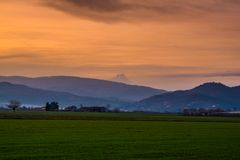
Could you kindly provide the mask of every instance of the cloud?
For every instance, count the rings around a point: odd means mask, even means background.
[[[97,64],[94,64],[90,65],[84,65],[72,67],[70,68],[72,69],[80,71],[92,72],[93,71],[98,72],[96,71],[105,72],[111,72],[115,73],[122,72],[132,73],[141,72],[161,72],[180,71],[184,70],[185,71],[193,71],[199,70],[206,69],[206,67],[186,66],[171,66],[146,64],[132,65],[105,65]]]
[[[22,58],[20,59],[25,58],[32,58],[37,56],[35,54],[27,53],[12,53],[14,54],[10,54],[0,55],[0,60],[8,60],[17,59]]]
[[[196,78],[203,77],[201,78],[206,77],[240,77],[240,72],[238,71],[227,71],[225,72],[221,72],[205,73],[194,73],[184,74],[180,74],[164,75],[160,75],[159,77],[177,78]]]
[[[240,0],[203,0],[199,1],[187,0],[140,0],[59,0],[55,1],[51,0],[41,0],[42,4],[44,5],[74,16],[93,20],[97,21],[112,22],[124,21],[145,20],[160,19],[158,20],[171,19],[171,18],[175,20],[185,18],[193,18],[208,14],[220,13],[232,10],[240,9]]]

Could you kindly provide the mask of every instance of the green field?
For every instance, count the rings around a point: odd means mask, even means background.
[[[240,118],[208,117],[186,117],[179,115],[166,115],[154,114],[132,113],[65,113],[61,112],[57,113],[35,112],[18,112],[14,113],[8,112],[0,112],[0,160],[92,160],[144,160],[148,159],[153,160],[186,160],[190,159],[199,160],[240,160]]]

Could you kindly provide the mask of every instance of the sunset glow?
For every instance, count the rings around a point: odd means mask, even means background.
[[[60,0],[56,1],[46,0],[0,0],[0,75],[21,75],[34,77],[52,75],[67,75],[105,79],[109,79],[117,74],[124,73],[135,83],[170,90],[190,88],[202,82],[217,81],[225,83],[231,86],[238,85],[240,81],[240,23],[239,19],[240,11],[240,0],[204,0],[200,1],[190,0],[103,0],[95,0]]]

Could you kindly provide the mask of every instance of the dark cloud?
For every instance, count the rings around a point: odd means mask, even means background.
[[[120,11],[128,9],[132,8],[130,7],[132,6],[123,3],[119,0],[65,0],[65,2],[81,8],[81,7],[89,9],[94,11],[101,12],[113,12]]]
[[[240,0],[203,0],[199,1],[189,0],[130,0],[59,0],[55,1],[51,0],[41,0],[42,4],[46,6],[51,7],[55,9],[63,12],[69,14],[79,17],[100,21],[111,22],[132,20],[143,20],[160,19],[170,19],[174,17],[175,21],[177,19],[193,17],[204,15],[207,13],[212,14],[216,12],[223,12],[231,10],[239,9],[240,4]]]

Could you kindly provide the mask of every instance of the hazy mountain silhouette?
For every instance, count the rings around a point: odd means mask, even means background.
[[[0,82],[0,103],[5,103],[10,101],[8,100],[18,100],[22,102],[23,104],[38,105],[43,105],[48,101],[56,101],[60,103],[62,105],[77,105],[79,106],[80,104],[87,105],[105,105],[109,104],[114,107],[118,107],[123,106],[128,103],[119,101],[109,100],[98,98],[86,97],[82,97],[74,95],[69,93],[52,91],[47,90],[37,89],[22,85],[18,85],[12,84],[8,82]]]
[[[132,84],[132,83],[125,74],[119,74],[110,79],[110,81],[122,83],[128,84]]]
[[[35,88],[51,90],[56,91],[66,92],[80,96],[98,97],[105,98],[116,98],[125,100],[134,101],[140,100],[151,96],[160,94],[165,92],[165,91],[152,88],[134,85],[129,85],[121,83],[114,82],[103,80],[75,77],[63,76],[41,77],[37,78],[19,77],[14,76],[12,77],[4,77],[0,77],[0,82],[8,82],[16,84],[22,84],[31,87]]]
[[[156,111],[167,112],[165,111],[174,112],[181,111],[184,107],[203,108],[214,107],[219,107],[227,109],[234,108],[236,108],[235,107],[240,109],[240,87],[229,87],[224,85],[220,83],[206,83],[190,90],[182,91],[177,91],[154,96],[151,97],[143,100],[139,102],[135,105],[135,109],[151,111]]]

